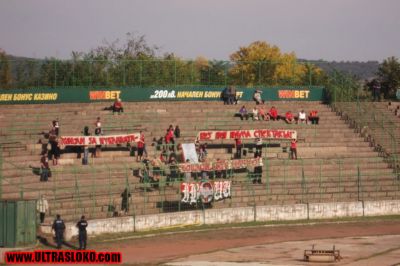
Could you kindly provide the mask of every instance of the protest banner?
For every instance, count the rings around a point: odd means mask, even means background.
[[[138,142],[140,137],[140,133],[131,133],[133,134],[118,135],[96,136],[60,136],[60,144],[64,146],[85,146],[106,145],[125,144],[127,143]]]
[[[198,132],[197,136],[197,140],[202,141],[215,140],[234,139],[238,138],[241,139],[253,139],[257,138],[268,139],[285,139],[283,140],[297,139],[297,131],[293,130],[277,129],[257,129],[255,130],[243,130],[221,131],[202,131]]]
[[[219,171],[233,169],[241,169],[249,167],[259,166],[262,165],[262,158],[251,158],[249,159],[224,160],[212,162],[192,163],[186,163],[178,164],[178,169],[179,167],[180,172],[192,172],[213,171]]]

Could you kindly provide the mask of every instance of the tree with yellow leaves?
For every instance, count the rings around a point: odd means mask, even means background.
[[[265,42],[261,41],[256,41],[245,47],[240,47],[239,50],[230,55],[230,58],[234,65],[230,70],[231,82],[245,86],[268,85],[301,85],[309,79],[306,76],[310,68],[303,64],[298,63],[295,53],[282,53],[278,47],[274,45],[272,46]],[[318,73],[317,69],[312,69],[313,73]]]

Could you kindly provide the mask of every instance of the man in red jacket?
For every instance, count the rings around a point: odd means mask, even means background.
[[[140,131],[140,136],[139,140],[137,144],[138,153],[137,154],[136,161],[139,162],[142,160],[143,153],[144,149],[145,141],[144,135],[142,131]]]
[[[277,109],[273,106],[272,106],[268,114],[272,120],[278,120],[279,118]]]
[[[118,112],[120,114],[122,111],[123,113],[123,107],[122,102],[120,98],[119,98],[114,102],[113,107],[113,113]]]
[[[296,159],[297,161],[297,141],[298,140],[294,139],[291,141],[290,148],[290,155],[291,159]]]
[[[286,112],[285,116],[285,120],[288,124],[292,124],[295,120],[293,114],[292,115],[291,111],[287,111],[289,112]]]

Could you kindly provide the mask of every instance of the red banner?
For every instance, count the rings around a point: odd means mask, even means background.
[[[87,145],[91,146],[98,145],[109,145],[129,143],[134,142],[138,142],[140,137],[140,133],[132,133],[134,134],[119,135],[97,136],[61,136],[60,139],[60,144],[66,146],[82,146]]]
[[[188,163],[179,164],[178,166],[180,171],[183,172],[191,172],[214,171],[218,171],[232,169],[241,169],[249,167],[259,166],[262,165],[262,159],[260,158],[253,158],[251,159],[247,159],[227,160],[223,160],[212,162],[208,162],[198,163],[194,164]]]
[[[244,130],[222,131],[200,131],[197,136],[197,140],[202,141],[210,140],[227,139],[234,139],[238,138],[243,139],[253,139],[257,138],[268,139],[297,139],[297,132],[294,130],[270,129],[257,129],[255,130]]]

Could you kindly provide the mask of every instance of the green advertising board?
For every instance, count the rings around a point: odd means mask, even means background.
[[[85,103],[103,101],[113,101],[120,97],[124,102],[139,101],[217,101],[221,100],[221,93],[224,87],[191,87],[169,88],[151,88],[129,87],[107,88],[73,87],[59,87],[55,88],[46,88],[18,89],[4,90],[0,92],[0,104],[14,104],[57,103],[75,103],[80,102]],[[288,87],[281,86],[277,87],[257,87],[257,89],[262,91],[262,99],[269,101],[287,100],[304,101],[323,101],[325,96],[324,87],[310,86],[306,86]],[[245,88],[237,87],[237,95],[240,100],[249,101],[253,100],[253,94],[256,88]]]

